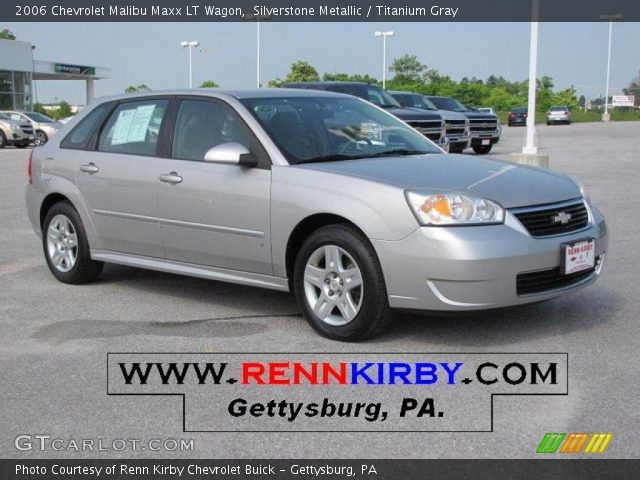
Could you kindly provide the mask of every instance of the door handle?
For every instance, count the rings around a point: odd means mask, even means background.
[[[168,174],[161,174],[158,179],[162,182],[173,184],[177,184],[182,182],[183,178],[175,172],[171,172]]]
[[[99,167],[92,162],[91,163],[83,165],[80,166],[80,170],[87,173],[91,174],[96,173],[99,171]]]

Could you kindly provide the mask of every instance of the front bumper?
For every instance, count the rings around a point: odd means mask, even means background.
[[[504,225],[457,227],[420,227],[407,237],[398,241],[372,240],[383,270],[391,307],[429,311],[457,311],[489,309],[529,303],[548,299],[591,283],[600,275],[602,264],[588,277],[570,285],[534,294],[517,295],[517,274],[556,268],[561,264],[561,248],[559,244],[587,238],[595,238],[595,255],[603,258],[608,246],[608,238],[604,217],[592,207],[592,223],[586,228],[569,234],[544,238],[533,238],[509,211]]]

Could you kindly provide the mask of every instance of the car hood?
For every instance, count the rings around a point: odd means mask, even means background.
[[[471,194],[494,200],[506,208],[512,208],[558,202],[580,197],[580,190],[572,180],[566,175],[543,169],[475,156],[447,154],[429,154],[429,155],[377,158],[305,164],[294,167],[326,172],[362,178],[420,192],[455,192]]]
[[[434,113],[438,113],[442,118],[442,119],[446,121],[449,120],[465,120],[468,118],[462,113],[452,111],[442,110],[436,110],[438,111],[434,111]]]
[[[460,112],[462,113],[468,118],[471,120],[497,120],[497,115],[480,112],[468,111],[464,111],[466,112]]]
[[[441,121],[442,117],[436,112],[421,109],[406,107],[391,107],[384,110],[388,112],[404,121],[418,121],[427,120],[425,121],[434,120]]]

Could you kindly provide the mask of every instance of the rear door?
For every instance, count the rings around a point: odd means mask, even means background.
[[[147,98],[119,103],[111,113],[99,132],[92,152],[78,163],[78,185],[92,217],[102,250],[160,258],[164,256],[157,216],[157,152],[161,130],[170,98],[158,98]]]
[[[165,157],[158,161],[158,216],[167,259],[188,263],[263,274],[272,274],[270,235],[270,202],[271,176],[270,161],[258,141],[236,112],[227,104],[219,100],[203,97],[187,97],[177,100],[174,126],[171,133],[172,143]],[[216,164],[203,161],[205,154],[211,147],[230,142],[241,143],[260,159],[257,167],[251,168],[235,165]]]

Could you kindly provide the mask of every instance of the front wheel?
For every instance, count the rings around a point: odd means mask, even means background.
[[[0,149],[1,149],[5,148],[6,144],[6,138],[3,132],[1,130],[0,132]]]
[[[450,145],[449,148],[449,153],[463,153],[464,149],[464,146],[462,145]]]
[[[369,338],[381,332],[389,319],[390,312],[382,270],[373,247],[364,235],[351,226],[338,224],[322,227],[305,240],[297,256],[294,268],[293,283],[296,299],[306,318],[313,328],[323,336],[340,341],[356,341]]]
[[[41,130],[37,130],[35,136],[34,145],[39,146],[44,145],[48,140],[47,134],[43,131]]]
[[[96,279],[102,270],[103,263],[91,260],[89,246],[83,225],[77,212],[69,202],[60,202],[51,207],[46,216],[43,225],[43,247],[46,260],[51,273],[60,281],[64,283],[75,284],[87,283]]]
[[[478,146],[473,146],[473,149],[476,154],[488,154],[492,149],[492,145],[480,145]]]

